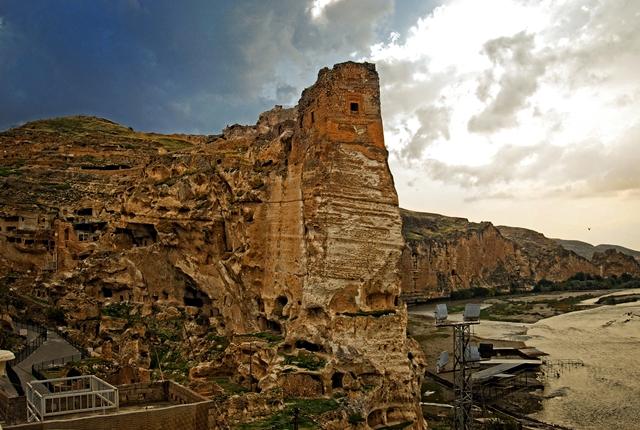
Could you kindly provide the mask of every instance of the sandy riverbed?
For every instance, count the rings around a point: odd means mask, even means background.
[[[542,411],[534,413],[532,417],[578,429],[640,429],[638,417],[640,413],[640,303],[627,303],[610,306],[591,307],[597,298],[581,302],[585,310],[544,318],[536,311],[539,320],[534,323],[482,321],[480,325],[474,327],[474,342],[481,342],[491,338],[495,346],[532,346],[548,353],[550,359],[581,359],[586,366],[563,371],[559,378],[549,378],[546,382]],[[434,305],[420,305],[410,308],[410,332],[422,345],[428,360],[428,368],[433,371],[440,352],[444,350],[452,351],[450,330],[436,328],[432,317]],[[540,300],[545,296],[538,295],[504,299],[517,301]],[[559,298],[584,294],[584,292],[571,292],[548,296]],[[625,295],[640,294],[639,289],[612,293]],[[596,292],[598,297],[610,292]]]
[[[548,379],[544,395],[551,397],[543,402],[543,410],[533,417],[580,429],[640,429],[640,304],[636,302],[598,308],[562,315],[539,321],[527,333],[530,338],[526,343],[547,352],[554,359],[581,359],[586,363],[584,367],[563,372],[560,377]]]

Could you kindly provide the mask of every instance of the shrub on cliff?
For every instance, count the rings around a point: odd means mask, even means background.
[[[514,418],[506,416],[500,416],[498,417],[489,419],[484,423],[483,430],[517,430],[520,428],[518,422]]]
[[[61,307],[53,306],[47,309],[46,313],[46,317],[49,321],[53,322],[57,325],[61,325],[66,324],[65,318],[66,316],[64,311]]]
[[[450,300],[457,300],[470,299],[476,297],[488,297],[495,296],[495,290],[489,288],[479,287],[471,287],[473,288],[456,291],[452,291],[450,294]]]

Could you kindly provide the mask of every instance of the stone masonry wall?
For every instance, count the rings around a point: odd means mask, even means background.
[[[26,406],[26,396],[10,397],[4,390],[0,389],[0,414],[6,422],[13,424],[21,422],[25,420],[27,411]]]
[[[151,404],[155,402],[169,401],[175,405],[171,407],[119,413],[115,415],[96,415],[84,418],[51,420],[41,423],[34,423],[5,427],[6,429],[35,430],[50,430],[62,428],[72,430],[109,430],[115,428],[121,428],[129,430],[200,430],[213,427],[209,427],[209,422],[215,422],[208,416],[216,412],[212,409],[212,402],[189,389],[170,380],[117,386],[120,399],[120,407],[131,406],[142,404]],[[26,415],[26,405],[23,411],[24,415],[14,420],[6,420],[11,423],[23,422]],[[20,412],[20,408],[14,406],[10,412]],[[2,397],[4,393],[0,390],[0,404],[3,404]],[[26,403],[25,396],[20,398]]]
[[[113,415],[99,415],[90,417],[67,420],[56,420],[5,427],[6,430],[57,430],[63,428],[67,430],[109,430],[116,429],[139,430],[201,430],[209,428],[209,407],[205,402],[199,404],[181,405],[165,408],[124,413]]]

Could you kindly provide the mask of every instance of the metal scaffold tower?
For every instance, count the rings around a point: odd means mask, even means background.
[[[471,364],[479,359],[477,348],[470,346],[471,325],[479,324],[480,305],[468,304],[465,308],[462,322],[447,322],[448,312],[445,304],[436,305],[435,317],[437,326],[449,326],[453,328],[454,382],[455,399],[454,404],[454,429],[469,430],[474,428],[472,409],[473,405],[471,369]]]
[[[473,423],[472,408],[473,404],[472,393],[472,387],[470,363],[466,359],[468,354],[464,353],[469,350],[470,330],[470,323],[459,323],[461,324],[452,325],[453,329],[454,357],[454,376],[455,396],[456,398],[454,407],[455,421],[455,429],[473,429]]]

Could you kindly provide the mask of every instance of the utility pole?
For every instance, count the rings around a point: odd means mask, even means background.
[[[249,362],[250,372],[250,379],[251,389],[252,387],[253,380],[252,371],[252,353],[253,355],[252,347],[252,343],[250,343],[250,350],[249,357],[250,364]]]

